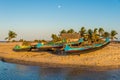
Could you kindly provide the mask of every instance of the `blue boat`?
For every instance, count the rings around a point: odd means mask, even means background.
[[[73,47],[72,45],[72,47],[68,44],[66,44],[64,50],[63,48],[64,53],[73,53],[86,51],[93,50],[97,50],[102,48],[108,44],[110,43],[110,39],[108,38],[107,37],[103,43],[100,43],[91,45],[87,46],[89,45],[85,46],[79,47],[81,46]]]
[[[73,46],[77,46],[84,42],[84,38],[80,38],[79,40],[75,42],[70,42],[66,44]]]
[[[44,51],[48,50],[50,51],[51,50],[55,50],[61,48],[63,48],[63,44],[45,44],[39,43],[35,45],[30,48],[30,51],[37,50],[37,51],[41,51],[46,50]]]

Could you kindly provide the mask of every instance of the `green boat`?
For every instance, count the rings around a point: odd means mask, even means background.
[[[32,46],[23,46],[17,45],[12,49],[15,51],[29,51],[31,47]]]

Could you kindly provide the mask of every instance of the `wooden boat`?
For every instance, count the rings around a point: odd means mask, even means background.
[[[17,45],[12,49],[15,51],[29,51],[31,47],[32,46],[23,46]]]
[[[75,42],[70,42],[66,44],[73,46],[77,46],[81,44],[81,43],[85,41],[83,40],[85,39],[81,38],[79,40]]]
[[[61,48],[63,48],[63,44],[45,44],[45,45],[41,43],[39,43],[35,45],[25,46],[16,45],[13,49],[15,51],[32,51],[32,50],[36,51],[37,49],[37,51],[42,50],[55,50]]]
[[[105,46],[110,43],[109,37],[108,39],[107,37],[103,43],[100,43],[91,45],[87,46],[89,45],[85,46],[81,46],[83,47],[78,46],[74,47],[72,46],[68,46],[70,45],[66,44],[64,49],[62,49],[64,50],[59,53],[66,53],[64,54],[71,53],[76,53],[81,54],[77,52],[83,52],[88,51],[92,50],[91,51],[100,49],[104,47]]]
[[[30,51],[34,50],[32,49],[43,50],[47,50],[52,51],[50,50],[54,51],[58,51],[63,49],[64,45],[64,43],[59,43],[45,44],[45,45],[41,43],[38,43],[38,44],[31,47]],[[73,45],[78,45],[83,42],[83,38],[81,38],[76,42],[72,42],[66,44]]]
[[[30,50],[30,51],[35,50],[39,51],[40,50],[53,50],[61,48],[63,48],[63,44],[45,44],[45,45],[41,43],[38,43],[38,44],[31,47]]]

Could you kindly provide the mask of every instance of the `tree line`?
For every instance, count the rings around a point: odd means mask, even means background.
[[[81,27],[79,31],[77,32],[73,29],[66,30],[64,29],[60,31],[58,35],[54,34],[51,35],[51,37],[53,42],[61,41],[62,40],[60,36],[62,35],[60,34],[67,33],[79,33],[81,37],[85,38],[83,39],[88,41],[91,42],[98,42],[96,41],[100,40],[101,37],[106,38],[108,37],[112,39],[110,40],[117,39],[116,36],[118,34],[115,30],[111,30],[111,32],[110,33],[106,31],[102,28],[95,28],[92,30],[93,29],[88,29],[88,31],[85,27]],[[5,39],[5,40],[10,41],[14,38],[18,37],[17,36],[16,32],[10,30],[8,33],[8,35]],[[34,40],[34,42],[44,41],[46,40]],[[22,42],[25,40],[21,39],[18,41]]]
[[[93,29],[88,29],[88,31],[85,27],[81,27],[79,31],[77,32],[73,29],[66,30],[64,29],[60,31],[59,35],[53,34],[51,35],[52,39],[54,42],[61,41],[61,36],[60,38],[61,34],[66,33],[79,33],[82,38],[84,38],[84,40],[86,40],[90,42],[95,42],[99,41],[101,37],[103,38],[107,38],[107,37],[111,39],[111,40],[116,39],[117,39],[116,36],[118,34],[115,30],[111,30],[111,32],[108,32],[106,31],[102,28],[95,28],[92,30]]]

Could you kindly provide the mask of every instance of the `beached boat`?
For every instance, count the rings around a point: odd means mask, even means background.
[[[39,50],[37,51],[42,50],[49,50],[50,52],[50,50],[54,51],[61,50],[64,48],[64,43],[58,43],[46,44],[38,43],[38,44],[31,47],[30,50],[31,51],[34,49]],[[81,38],[76,42],[70,42],[66,44],[72,45],[75,46],[73,45],[78,45],[83,42],[83,38]]]
[[[89,45],[89,46],[88,45],[87,46],[71,46],[68,44],[65,45],[65,48],[63,49],[63,51],[60,51],[60,53],[64,53],[67,54],[67,53],[77,53],[80,54],[80,52],[85,52],[86,51],[92,50],[93,51],[93,50],[98,50],[98,49],[102,48],[111,42],[110,41],[109,38],[106,38],[105,41],[103,43],[97,43],[97,44]],[[79,53],[78,53],[79,52]]]
[[[55,50],[59,48],[63,48],[63,45],[61,44],[45,44],[39,43],[35,45],[25,46],[16,45],[13,49],[15,51],[34,51],[32,50],[37,51],[50,50]]]
[[[55,50],[61,48],[63,48],[63,44],[45,44],[39,43],[33,46],[31,46],[30,51],[35,50],[40,51],[43,50],[41,51],[46,50]]]
[[[84,38],[80,38],[79,40],[75,42],[70,42],[65,44],[67,44],[73,46],[77,46],[84,42]]]
[[[12,49],[15,51],[29,51],[31,47],[32,46],[23,46],[17,45]]]
[[[92,50],[96,50],[102,48],[108,44],[110,43],[109,37],[108,39],[107,37],[103,43],[99,43],[85,46],[77,46],[84,41],[82,40],[84,39],[80,39],[78,42],[74,42],[65,44],[60,43],[62,44],[45,44],[39,43],[35,45],[29,46],[22,46],[16,45],[13,50],[16,51],[44,51],[49,50],[56,51],[56,53],[72,53],[83,52]]]

